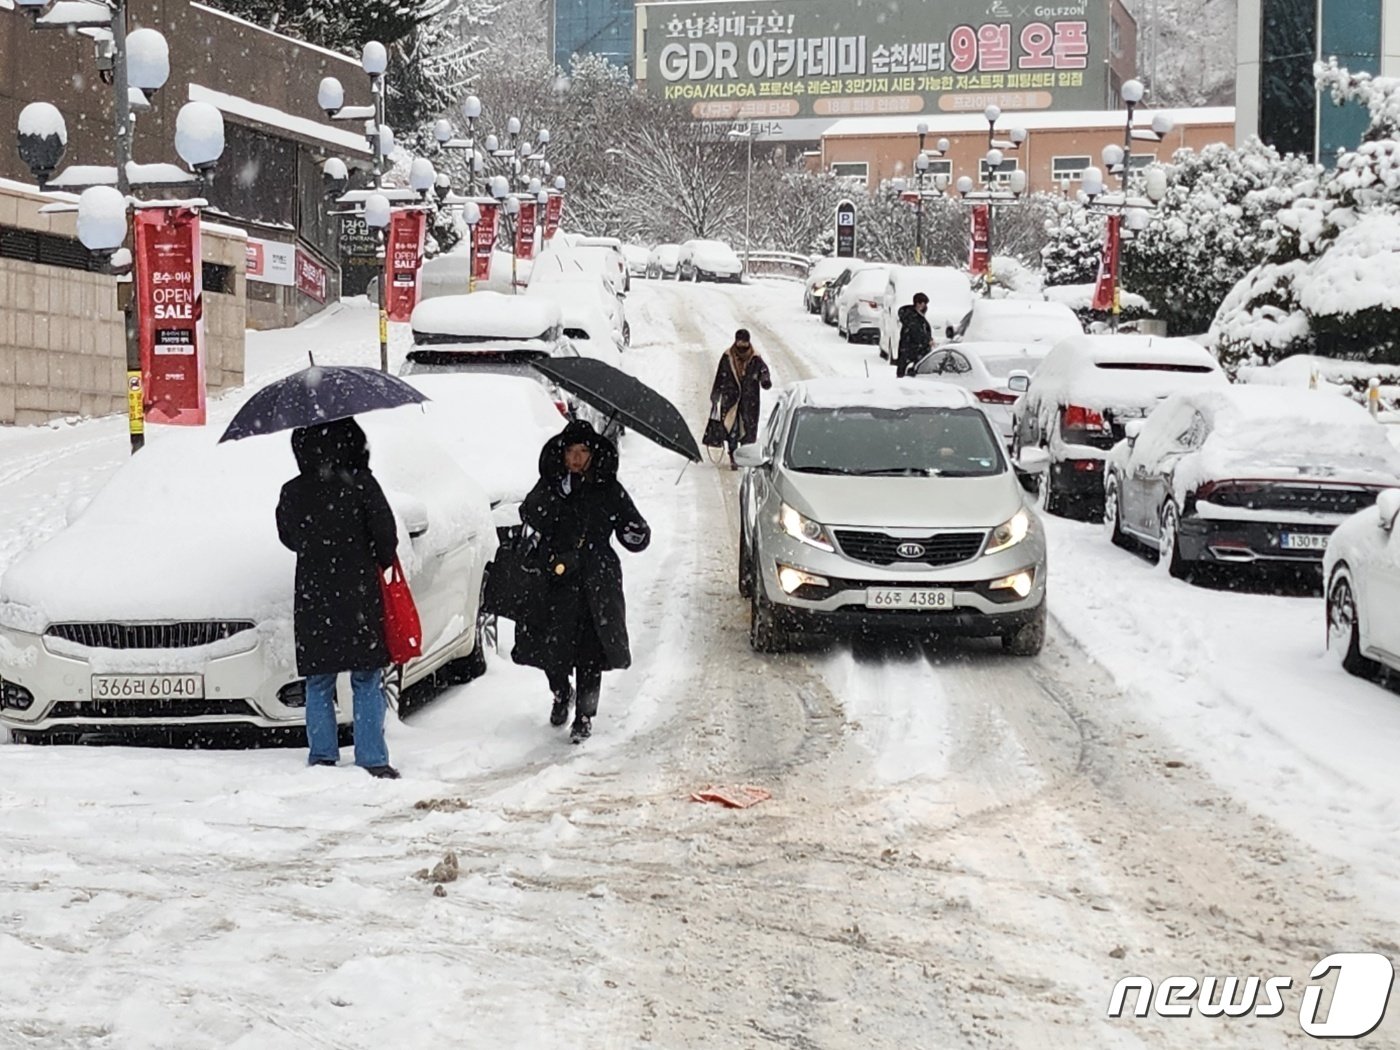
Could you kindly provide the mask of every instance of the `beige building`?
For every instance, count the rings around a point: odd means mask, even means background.
[[[928,186],[939,172],[948,175],[953,182],[965,174],[981,182],[990,126],[981,114],[930,114],[922,116],[850,119],[836,123],[822,136],[820,152],[811,156],[812,167],[850,178],[873,192],[890,179],[915,177],[914,163],[919,150],[918,124],[927,122],[926,149],[934,150],[940,138],[948,138],[951,147],[945,157],[931,157]],[[1076,187],[1086,167],[1101,166],[1101,150],[1111,143],[1124,144],[1126,110],[1110,111],[1005,113],[996,124],[996,139],[1007,142],[1013,128],[1024,128],[1029,135],[1019,149],[1005,152],[1001,178],[1018,169],[1027,172],[1029,191],[1059,192]],[[1133,140],[1133,163],[1140,166],[1170,159],[1179,148],[1199,149],[1210,144],[1235,142],[1235,112],[1232,107],[1168,110],[1176,126],[1161,142]],[[1149,130],[1155,112],[1145,104],[1134,116],[1134,129]]]
[[[123,315],[118,305],[118,280],[92,270],[89,253],[77,239],[75,213],[41,214],[40,208],[55,201],[54,195],[41,196],[19,185],[0,180],[0,424],[31,425],[69,416],[95,416],[126,412],[126,353]],[[206,386],[209,397],[242,385],[244,375],[246,235],[242,230],[205,223],[202,228]]]

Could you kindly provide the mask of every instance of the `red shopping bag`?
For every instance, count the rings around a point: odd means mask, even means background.
[[[392,662],[397,665],[402,665],[422,654],[421,622],[414,600],[397,556],[390,570],[380,575],[380,579],[384,610],[384,629],[386,645]]]

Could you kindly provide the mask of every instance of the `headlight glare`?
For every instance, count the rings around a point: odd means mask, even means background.
[[[990,555],[1000,552],[1016,545],[1023,541],[1029,533],[1030,521],[1029,513],[1023,507],[1011,519],[994,529],[989,539],[985,553]]]
[[[784,531],[790,536],[809,545],[828,552],[834,552],[835,548],[822,525],[807,518],[790,506],[783,504],[780,514],[780,523]]]

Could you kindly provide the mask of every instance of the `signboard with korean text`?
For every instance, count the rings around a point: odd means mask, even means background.
[[[387,288],[385,301],[388,319],[398,322],[408,322],[417,303],[420,283],[420,269],[423,261],[426,229],[426,213],[416,208],[399,208],[392,211],[388,231],[385,263]]]
[[[296,250],[295,245],[249,237],[246,243],[246,276],[248,280],[285,286],[293,286],[296,282],[295,258]]]
[[[298,248],[295,253],[296,275],[296,286],[299,291],[320,303],[325,303],[327,296],[328,273],[325,267],[312,256]]]
[[[372,259],[377,256],[378,244],[376,231],[367,224],[361,215],[341,215],[340,219],[339,246],[342,259]]]
[[[497,222],[499,206],[495,201],[485,200],[477,200],[481,219],[474,228],[473,243],[473,275],[476,280],[489,280],[497,233]]]
[[[564,194],[556,192],[550,194],[546,208],[544,228],[544,241],[549,241],[555,234],[559,228],[564,208]]]
[[[135,212],[135,272],[142,380],[145,418],[155,423],[196,426],[206,423],[203,341],[201,240],[198,214],[189,208],[142,208]]]
[[[697,121],[782,120],[924,113],[980,113],[989,103],[1011,111],[1103,108],[1108,102],[1109,0],[1063,0],[1054,4],[1021,0],[909,0],[896,6],[881,0],[692,0],[639,5],[639,38],[648,92],[687,105]]]
[[[514,250],[518,259],[526,260],[534,258],[536,227],[536,202],[532,200],[521,200],[516,226],[516,236]]]
[[[1095,284],[1095,290],[1091,306],[1093,310],[1118,312],[1119,292],[1117,279],[1118,273],[1122,216],[1118,213],[1110,213],[1108,217],[1105,239],[1102,247],[1098,274]]]
[[[976,204],[971,207],[971,226],[972,232],[970,248],[969,269],[973,275],[981,275],[987,273],[990,267],[991,257],[990,245],[992,214],[991,206],[987,204]]]
[[[836,256],[842,258],[853,258],[856,254],[856,235],[857,223],[855,202],[843,198],[836,207]]]

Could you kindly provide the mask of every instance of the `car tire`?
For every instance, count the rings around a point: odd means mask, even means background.
[[[1328,635],[1327,642],[1329,650],[1341,653],[1341,667],[1350,674],[1366,679],[1378,677],[1381,665],[1361,654],[1359,640],[1359,615],[1356,604],[1354,584],[1345,567],[1339,567],[1328,589],[1326,607]]]
[[[1131,542],[1122,527],[1122,502],[1121,487],[1116,475],[1110,470],[1106,476],[1105,487],[1103,525],[1112,543],[1120,548],[1128,548]]]
[[[1158,543],[1159,563],[1164,566],[1171,577],[1184,580],[1190,577],[1190,569],[1181,554],[1179,541],[1180,525],[1179,512],[1174,501],[1169,500],[1162,509],[1159,520],[1160,528]]]
[[[786,652],[790,647],[790,639],[787,633],[778,627],[773,607],[764,594],[761,584],[755,579],[750,600],[751,619],[750,624],[750,646],[753,651],[766,654],[774,654]]]
[[[469,655],[451,660],[436,673],[437,685],[443,687],[466,685],[487,673],[487,664],[484,626],[487,617],[479,609],[474,636],[473,648]]]
[[[1043,514],[1062,516],[1065,508],[1065,501],[1063,497],[1056,489],[1053,482],[1054,473],[1053,469],[1054,465],[1053,461],[1040,476],[1037,494],[1037,507]]]
[[[741,526],[739,545],[737,582],[739,595],[743,598],[752,598],[754,590],[754,577],[752,561],[749,553],[746,533]]]
[[[844,332],[842,333],[845,339],[848,344],[853,343],[857,341],[850,325],[850,319],[848,315]]]
[[[1045,639],[1047,622],[1046,601],[1042,602],[1036,610],[1033,619],[1013,633],[1002,637],[1003,648],[1011,655],[1022,657],[1034,657],[1042,651]]]

